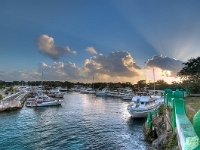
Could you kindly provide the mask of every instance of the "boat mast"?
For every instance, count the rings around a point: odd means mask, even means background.
[[[154,85],[154,97],[155,95],[155,78],[154,67],[153,69],[153,73]]]
[[[43,88],[43,70],[42,72],[42,76],[41,87],[41,91]]]
[[[146,77],[146,73],[145,66],[146,62],[144,62],[144,71],[145,83],[145,89],[147,92],[147,86]]]
[[[93,91],[94,89],[94,75],[93,77]]]

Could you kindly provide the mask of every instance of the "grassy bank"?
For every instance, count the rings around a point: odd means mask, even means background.
[[[198,111],[199,109],[200,111],[200,97],[188,97],[183,99],[187,100],[186,101],[186,114],[192,123],[192,121],[194,116]]]

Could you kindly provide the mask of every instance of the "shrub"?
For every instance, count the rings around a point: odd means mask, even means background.
[[[177,146],[178,146],[178,142],[176,133],[173,133],[171,137],[169,138],[166,148],[166,150],[169,150]]]

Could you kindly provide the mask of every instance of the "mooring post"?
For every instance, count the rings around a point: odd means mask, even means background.
[[[150,112],[148,112],[148,119],[147,117],[148,126],[150,129],[151,131],[152,129],[152,113]]]

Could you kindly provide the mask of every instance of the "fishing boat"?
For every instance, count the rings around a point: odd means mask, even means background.
[[[156,99],[151,97],[152,96],[145,92],[138,92],[137,95],[132,98],[132,103],[127,106],[127,109],[130,114],[132,118],[143,118],[147,117],[148,113],[148,112],[152,112],[156,109],[161,105],[160,103],[156,103]]]

